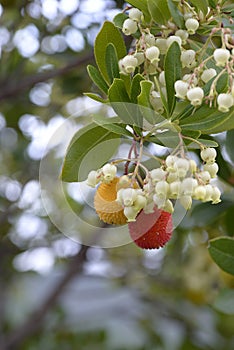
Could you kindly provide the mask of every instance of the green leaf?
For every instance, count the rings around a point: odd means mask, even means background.
[[[170,11],[171,15],[173,18],[176,24],[179,28],[183,28],[184,26],[184,18],[182,14],[179,10],[177,4],[172,0],[168,0],[168,7]]]
[[[117,27],[121,29],[122,29],[124,21],[128,18],[128,15],[125,13],[119,13],[114,17],[113,22],[115,25]]]
[[[181,77],[181,73],[182,67],[180,58],[181,54],[180,48],[177,42],[173,42],[167,51],[165,59],[165,75],[166,85],[168,104],[169,115],[172,115],[173,112],[175,107],[176,101],[174,85],[175,81],[179,80]]]
[[[218,1],[219,0],[208,0],[209,6],[214,9],[216,8]]]
[[[101,90],[106,94],[108,93],[108,88],[109,88],[106,82],[103,78],[98,69],[95,67],[91,65],[88,65],[87,68],[88,73],[90,77],[97,87]]]
[[[120,135],[124,135],[129,137],[133,137],[132,133],[126,129],[126,124],[122,123],[121,124],[121,119],[118,117],[107,118],[99,115],[95,115],[93,118],[93,121],[97,124],[110,131]]]
[[[147,0],[131,0],[127,2],[129,3],[129,4],[136,8],[140,9],[143,13],[145,17],[145,20],[148,21],[150,20],[150,15],[147,4]]]
[[[94,47],[94,51],[96,62],[100,71],[104,78],[108,83],[109,79],[107,71],[105,59],[106,47],[111,43],[113,44],[116,49],[117,56],[118,60],[125,56],[127,54],[126,49],[126,47],[121,34],[119,31],[112,22],[106,21],[103,25],[96,38]]]
[[[72,139],[68,148],[63,165],[61,176],[62,181],[69,182],[84,181],[87,177],[89,171],[98,169],[107,161],[111,158],[116,151],[119,145],[119,136],[115,133],[109,131],[104,128],[93,123],[83,128],[76,133]]]
[[[214,302],[213,307],[217,310],[225,314],[230,315],[234,315],[234,290],[232,289],[223,289],[216,298]]]
[[[85,96],[87,96],[92,99],[98,102],[102,103],[106,103],[109,101],[102,98],[102,97],[97,94],[93,93],[84,93]]]
[[[170,19],[171,15],[171,14],[168,7],[167,1],[163,0],[149,0],[147,1],[148,7],[148,9],[154,21],[158,24],[166,24],[169,19]]]
[[[221,75],[221,76],[218,80],[216,86],[216,90],[218,94],[219,94],[227,90],[228,86],[229,78],[229,74],[225,72],[225,73]]]
[[[141,92],[141,87],[140,82],[144,80],[145,80],[143,76],[141,74],[137,74],[133,77],[132,81],[130,93],[130,97],[132,102],[135,103],[137,103],[137,98],[138,96]]]
[[[114,79],[114,81],[109,90],[108,96],[112,107],[124,123],[132,125],[135,124],[139,126],[143,125],[142,124],[142,118],[140,115],[138,106],[132,103],[127,93],[124,81],[121,79]]]
[[[201,10],[206,16],[208,9],[208,1],[206,0],[191,0],[191,3],[195,6],[198,11]]]
[[[150,103],[150,99],[149,98],[153,83],[145,80],[140,82],[141,92],[137,98],[138,105],[145,107],[147,108],[143,108],[143,109],[139,107],[142,111],[143,117],[152,125],[156,123],[156,114],[152,107]]]
[[[106,48],[105,60],[106,62],[106,68],[110,83],[112,83],[114,79],[114,78],[118,78],[120,77],[119,70],[117,54],[116,50],[114,45],[110,43]]]
[[[226,137],[226,141],[225,143],[226,149],[230,158],[233,163],[234,163],[234,130],[231,130],[227,132]]]
[[[210,254],[212,258],[219,267],[226,272],[231,274],[234,275],[234,239],[229,237],[220,237],[222,238],[217,238],[209,241],[209,245],[208,249]]]
[[[202,131],[202,133],[206,134],[214,133],[214,130],[216,130],[218,126],[225,122],[231,116],[227,113],[222,113],[217,110],[217,108],[211,108],[208,106],[204,105],[198,109],[190,116],[180,121],[180,126],[183,128],[184,127],[188,129],[194,130],[198,130]]]

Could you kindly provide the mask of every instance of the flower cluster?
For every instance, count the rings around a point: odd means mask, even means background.
[[[102,168],[97,171],[91,171],[88,176],[87,183],[90,187],[95,187],[98,182],[106,184],[112,183],[114,179],[117,183],[114,189],[115,193],[113,198],[118,204],[118,210],[122,209],[127,222],[134,222],[141,211],[143,210],[145,214],[153,213],[155,206],[159,209],[171,213],[174,211],[174,201],[179,200],[180,204],[187,210],[191,208],[193,199],[216,204],[220,202],[220,198],[221,192],[216,186],[211,184],[211,180],[216,177],[218,170],[218,166],[215,162],[216,154],[216,150],[210,147],[201,149],[201,158],[204,163],[202,169],[199,169],[195,161],[187,158],[175,155],[169,155],[163,162],[162,166],[147,172],[142,184],[138,183],[135,177],[135,173],[124,175],[119,178],[116,177],[117,167],[113,164],[107,164]]]
[[[202,24],[199,15],[194,11],[184,10],[185,29],[179,28],[174,22],[168,22],[168,26],[161,26],[161,32],[159,37],[152,34],[150,29],[145,22],[142,11],[132,7],[128,12],[129,18],[124,21],[122,30],[125,35],[133,35],[140,33],[137,37],[133,48],[128,55],[122,58],[119,62],[120,73],[127,75],[135,73],[136,70],[142,74],[146,80],[152,81],[151,76],[154,76],[154,83],[152,83],[152,90],[150,96],[150,101],[153,108],[159,113],[163,113],[164,109],[162,101],[162,96],[167,99],[166,86],[163,62],[168,49],[173,42],[177,42],[180,48],[181,52],[180,60],[183,74],[181,78],[175,82],[175,96],[181,100],[187,100],[192,106],[196,107],[200,106],[203,102],[217,107],[219,111],[224,113],[229,111],[234,105],[234,47],[231,29],[220,27],[214,28],[211,33],[206,46],[196,49],[190,47],[190,36],[196,34]],[[213,35],[217,35],[219,32],[221,39],[221,47],[210,49],[210,56],[205,56],[207,46]],[[224,91],[220,92],[217,86],[220,78],[228,72],[228,83]],[[212,17],[211,13],[207,13],[207,18]]]

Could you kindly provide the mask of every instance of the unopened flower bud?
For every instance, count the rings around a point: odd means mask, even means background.
[[[188,18],[185,23],[185,25],[189,34],[191,35],[195,34],[196,31],[199,27],[199,23],[196,19],[192,18]]]
[[[176,94],[175,96],[181,99],[185,99],[189,88],[189,84],[188,83],[181,80],[177,80],[174,85],[175,90]]]
[[[211,177],[211,178],[215,178],[219,169],[219,168],[217,163],[212,163],[214,164],[205,164],[203,168],[204,168],[204,171],[208,171]]]
[[[156,43],[155,43],[156,45],[159,49],[161,54],[165,54],[167,50],[167,39],[162,38],[158,38],[157,40],[156,38]]]
[[[209,172],[207,171],[203,171],[199,173],[198,176],[199,180],[204,184],[208,184],[210,181],[211,177]]]
[[[175,34],[175,35],[180,37],[182,41],[183,46],[184,45],[188,42],[187,41],[189,35],[187,31],[180,29],[176,31]]]
[[[141,21],[143,14],[140,10],[136,8],[133,8],[129,10],[129,18],[134,21],[139,22]]]
[[[124,21],[122,30],[125,35],[130,35],[136,33],[136,32],[138,28],[138,27],[136,22],[129,18]]]
[[[175,163],[175,167],[176,171],[177,172],[179,177],[181,178],[185,177],[189,169],[189,161],[187,159],[179,158],[178,158]]]
[[[155,183],[159,181],[165,180],[167,173],[167,172],[160,168],[156,168],[158,169],[154,169],[150,171],[150,175],[152,179],[152,182]]]
[[[179,200],[181,205],[187,210],[189,210],[191,208],[192,204],[192,197],[188,195],[183,195],[185,196],[181,196]]]
[[[222,201],[220,199],[221,194],[220,190],[215,186],[213,187],[213,191],[211,196],[212,204],[216,204]]]
[[[214,52],[214,58],[216,62],[216,65],[219,66],[225,66],[229,59],[230,55],[230,54],[229,50],[220,48],[221,49],[216,49]]]
[[[224,113],[228,112],[230,108],[234,105],[234,99],[232,95],[233,94],[222,93],[220,94],[219,94],[217,98],[218,108],[219,111]]]
[[[174,212],[174,208],[172,203],[168,198],[165,202],[163,207],[162,208],[163,210],[172,214]]]
[[[162,71],[159,75],[159,81],[162,86],[166,86],[165,73],[165,71]]]
[[[181,191],[181,183],[180,181],[176,181],[171,183],[170,182],[169,195],[171,199],[175,199],[179,198]]]
[[[215,162],[215,159],[217,155],[217,153],[215,149],[216,148],[207,147],[209,148],[203,148],[205,149],[201,150],[200,157],[201,155],[202,160],[209,164],[211,164]]]
[[[159,47],[153,46],[148,48],[147,48],[145,52],[145,55],[148,60],[153,64],[154,64],[158,63],[159,59],[160,52],[158,48]]]
[[[165,181],[161,181],[157,182],[155,187],[155,191],[158,196],[162,198],[166,198],[169,191],[169,184]]]
[[[155,38],[153,34],[149,33],[147,35],[146,33],[144,37],[145,43],[146,43],[148,47],[154,46],[156,41],[155,42]]]
[[[136,58],[138,63],[137,66],[140,66],[143,62],[144,64],[145,59],[145,56],[143,52],[136,52],[133,57]]]
[[[196,179],[192,178],[187,178],[183,180],[181,186],[181,191],[183,194],[183,195],[187,196],[191,196],[194,192],[195,189],[198,185],[198,183]]]
[[[90,171],[88,175],[86,183],[87,183],[87,185],[94,188],[97,184],[99,182],[97,178],[97,171],[93,171],[95,170],[91,171]]]
[[[189,89],[187,93],[187,97],[193,106],[198,106],[202,104],[202,100],[204,96],[204,92],[202,88],[198,87],[194,87],[194,88]]]
[[[205,70],[204,70],[201,76],[202,81],[205,83],[206,83],[210,80],[217,75],[217,73],[215,69],[214,68],[210,68]]]
[[[191,159],[189,161],[189,169],[191,173],[195,173],[197,170],[197,165],[195,161]]]
[[[206,190],[205,186],[200,185],[198,186],[194,189],[193,197],[198,200],[202,200],[203,201],[205,199],[206,195]]]
[[[190,49],[190,50],[183,51],[181,54],[181,57],[182,67],[186,67],[190,68],[194,66],[195,62],[195,57],[196,53],[195,51]]]

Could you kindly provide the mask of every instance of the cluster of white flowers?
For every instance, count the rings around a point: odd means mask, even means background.
[[[97,170],[97,171],[92,170],[88,175],[87,181],[87,185],[94,188],[97,184],[101,182],[104,183],[110,183],[115,177],[117,172],[117,168],[115,165],[107,163],[102,168]]]
[[[180,204],[187,210],[191,208],[193,199],[216,204],[220,202],[221,191],[215,185],[211,184],[211,180],[215,178],[219,169],[217,163],[215,163],[216,153],[216,149],[208,147],[201,150],[201,158],[204,163],[202,169],[199,169],[195,161],[187,158],[174,155],[167,156],[163,165],[159,168],[154,169],[148,172],[144,180],[144,184],[141,188],[131,174],[120,177],[116,191],[116,201],[121,204],[128,222],[135,221],[138,214],[142,209],[147,214],[153,212],[155,205],[159,208],[170,213],[174,212],[174,201],[179,200]],[[91,171],[88,176],[87,183],[89,186],[94,187],[100,182],[105,183],[110,183],[116,177],[117,169],[115,165],[111,164],[107,164],[97,171]]]
[[[144,75],[146,79],[151,80],[149,76],[154,75],[155,81],[150,97],[150,101],[154,109],[159,113],[163,113],[162,93],[167,99],[165,77],[163,83],[160,79],[160,74],[163,73],[160,61],[166,53],[171,44],[176,41],[179,45],[181,50],[181,62],[185,75],[179,80],[175,81],[175,96],[180,99],[189,101],[194,107],[198,107],[205,101],[209,101],[211,106],[213,102],[217,105],[220,112],[228,112],[234,105],[234,85],[233,81],[234,71],[234,47],[228,37],[229,33],[222,36],[226,38],[222,43],[222,47],[214,50],[210,57],[204,58],[200,56],[200,50],[195,51],[189,48],[189,35],[195,35],[200,26],[200,17],[194,12],[184,12],[185,29],[180,29],[171,22],[171,30],[162,27],[162,32],[161,37],[156,37],[151,33],[149,28],[144,28],[144,17],[142,12],[134,7],[129,10],[129,18],[124,21],[122,29],[123,33],[127,35],[135,34],[138,30],[140,33],[140,38],[136,39],[135,50],[131,49],[130,53],[119,61],[120,74],[133,74],[136,69]],[[229,84],[225,92],[219,93],[215,90],[218,80],[227,70],[229,73]],[[205,96],[204,86],[213,79],[210,91]],[[211,66],[209,62],[213,62]]]

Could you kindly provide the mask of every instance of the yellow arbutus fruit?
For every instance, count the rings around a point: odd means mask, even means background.
[[[119,182],[120,178],[116,177],[109,183],[101,183],[96,192],[94,199],[94,206],[97,213],[100,219],[104,222],[108,224],[124,225],[127,221],[123,208],[120,203],[116,201]]]

